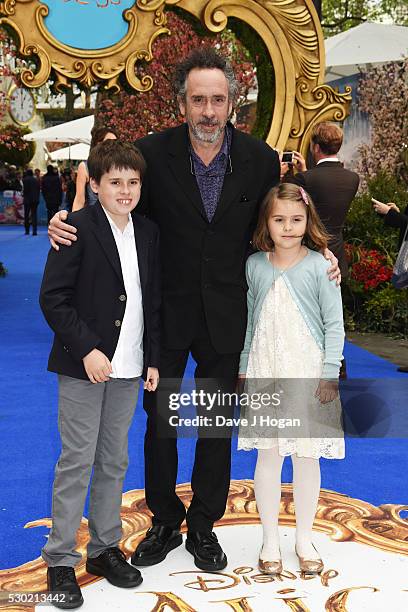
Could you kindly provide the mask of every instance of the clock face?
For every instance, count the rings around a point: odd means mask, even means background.
[[[35,111],[35,106],[33,97],[27,89],[20,87],[16,87],[11,93],[9,97],[9,107],[11,116],[17,123],[24,124],[29,122],[33,118]]]

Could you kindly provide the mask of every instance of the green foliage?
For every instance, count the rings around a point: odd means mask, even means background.
[[[408,292],[405,290],[397,290],[393,286],[389,285],[376,292],[365,302],[362,319],[362,329],[369,331],[386,331],[388,333],[393,333],[398,332],[408,337]]]
[[[352,252],[350,275],[343,287],[346,329],[350,331],[378,332],[408,336],[408,290],[396,290],[389,281],[381,282],[375,287],[366,289],[357,273],[360,251],[375,250],[379,258],[386,257],[386,266],[393,266],[398,253],[398,230],[385,226],[383,217],[374,212],[371,201],[371,196],[383,202],[395,202],[403,211],[408,202],[406,185],[392,176],[380,172],[376,177],[368,182],[367,192],[356,197],[349,212],[344,232],[345,242],[352,246],[347,250]]]
[[[356,197],[353,202],[347,217],[344,233],[345,241],[356,245],[360,244],[368,248],[374,248],[386,254],[390,262],[394,262],[398,252],[398,230],[385,226],[383,217],[374,212],[371,200],[371,196],[385,203],[394,202],[402,211],[407,204],[407,190],[405,185],[394,177],[380,172],[376,177],[368,181],[368,187],[366,192]]]
[[[331,36],[356,26],[366,21],[391,21],[397,24],[404,25],[408,25],[408,0],[322,0],[322,24],[325,36]]]

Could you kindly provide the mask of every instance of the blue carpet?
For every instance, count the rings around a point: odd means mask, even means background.
[[[38,304],[38,292],[48,247],[45,228],[40,228],[38,237],[24,236],[22,227],[1,227],[0,232],[0,259],[8,270],[8,276],[0,279],[0,386],[1,390],[0,411],[0,568],[14,567],[38,556],[47,532],[45,528],[23,530],[24,523],[50,516],[50,501],[54,467],[60,450],[57,428],[56,377],[45,370],[52,336],[42,317]],[[355,403],[374,403],[388,434],[388,438],[366,439],[350,438],[346,440],[346,459],[342,461],[322,460],[322,486],[378,505],[382,503],[407,503],[407,488],[408,456],[405,439],[390,437],[390,413],[403,413],[408,403],[401,400],[406,391],[407,375],[399,374],[394,365],[347,342],[345,350],[350,378],[364,379],[350,397],[348,403],[355,415]],[[124,489],[143,488],[143,438],[145,418],[140,399],[130,435],[130,465]],[[237,452],[234,440],[232,479],[253,478],[256,452]],[[194,440],[180,440],[179,482],[189,482],[194,454]],[[290,460],[284,462],[283,481],[290,481],[292,477]],[[187,375],[193,376],[194,364],[190,359]]]

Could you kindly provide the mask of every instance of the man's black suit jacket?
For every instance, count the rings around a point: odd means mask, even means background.
[[[41,190],[47,207],[56,205],[61,206],[63,192],[62,191],[61,178],[57,172],[53,173],[48,172],[42,177],[41,184]]]
[[[342,232],[347,214],[359,185],[359,176],[355,173],[344,168],[341,162],[330,161],[324,161],[308,171],[297,173],[294,178],[287,179],[302,186],[312,198],[321,219],[326,229],[331,236],[329,247],[338,259],[340,268],[343,278],[347,277],[348,267],[344,248]]]
[[[245,261],[250,249],[250,241],[257,218],[260,204],[267,191],[279,181],[280,170],[278,154],[263,142],[237,130],[233,130],[230,154],[232,171],[228,168],[218,206],[212,221],[208,221],[203,206],[190,155],[187,124],[163,132],[150,135],[135,143],[146,159],[147,169],[142,188],[142,205],[139,211],[145,213],[160,226],[162,274],[162,345],[171,349],[184,349],[189,347],[196,333],[197,315],[203,307],[211,341],[216,351],[222,354],[238,352],[242,349],[246,325],[246,284],[244,271]]]
[[[29,204],[38,204],[40,196],[40,185],[38,180],[33,176],[25,176],[22,178],[23,186],[23,197],[24,203]]]
[[[115,352],[126,307],[126,294],[118,251],[109,222],[99,202],[92,206],[86,207],[69,215],[67,222],[78,228],[78,240],[68,247],[61,245],[59,253],[52,248],[48,256],[40,292],[40,304],[47,321],[56,334],[48,362],[48,370],[76,378],[88,379],[81,359],[96,347],[111,360]],[[143,305],[144,323],[143,349],[144,353],[144,378],[146,373],[146,367],[159,367],[160,285],[158,229],[154,223],[138,215],[133,218]]]

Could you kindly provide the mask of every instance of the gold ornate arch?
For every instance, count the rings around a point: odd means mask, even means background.
[[[0,24],[6,24],[17,33],[20,43],[19,52],[26,57],[37,57],[38,70],[24,70],[20,78],[27,87],[39,87],[48,80],[52,71],[55,76],[57,89],[61,89],[73,80],[88,88],[96,82],[103,82],[107,89],[120,90],[119,77],[124,72],[130,85],[137,91],[148,91],[153,85],[152,78],[147,75],[140,79],[135,73],[135,66],[139,60],[151,61],[153,57],[152,45],[157,36],[170,33],[166,25],[165,6],[177,6],[199,19],[209,31],[218,32],[225,28],[229,17],[234,17],[248,24],[263,40],[269,53],[275,74],[276,89],[273,117],[266,141],[273,147],[298,150],[306,155],[311,130],[314,124],[323,120],[342,121],[347,115],[351,97],[351,88],[346,87],[345,93],[339,93],[324,83],[325,63],[323,34],[312,0],[135,0],[134,5],[122,14],[129,25],[126,36],[111,47],[98,50],[75,49],[60,42],[47,29],[43,20],[48,14],[48,7],[37,0],[0,0]]]
[[[336,542],[354,542],[383,551],[408,555],[408,528],[406,520],[400,514],[407,510],[407,506],[387,504],[377,507],[363,501],[329,490],[321,489],[316,517],[314,523],[314,530],[324,533]],[[31,604],[13,607],[6,603],[8,592],[23,592],[40,593],[46,591],[46,564],[40,557],[19,566],[8,569],[0,570],[0,612],[34,612],[39,609]],[[122,537],[120,546],[128,558],[131,555],[151,524],[151,515],[146,504],[144,490],[132,490],[123,494],[121,511],[122,523]],[[253,481],[245,480],[232,480],[225,515],[216,524],[216,528],[234,525],[251,525],[260,523],[254,495]],[[77,551],[82,554],[82,560],[75,570],[80,586],[84,587],[100,579],[86,572],[86,548],[89,538],[87,519],[83,518],[77,534]],[[283,483],[279,519],[279,524],[288,527],[295,527],[296,523],[292,485]],[[326,610],[342,612],[346,612],[346,604],[347,593],[356,587],[333,593],[330,597]],[[176,486],[177,494],[187,507],[191,502],[192,494],[190,482]],[[32,528],[40,526],[51,527],[52,519],[44,518],[29,522],[23,527]],[[191,608],[175,606],[171,609],[188,612]],[[163,610],[166,606],[161,604],[153,610]],[[289,606],[294,610],[306,610],[307,608]],[[187,528],[183,523],[182,532],[186,532]]]

